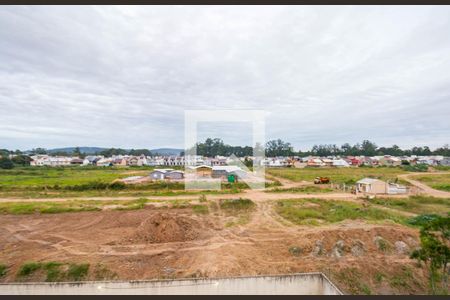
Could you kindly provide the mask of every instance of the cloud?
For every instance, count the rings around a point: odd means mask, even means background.
[[[306,149],[317,143],[354,143],[368,138],[381,145],[426,145],[437,147],[450,142],[450,7],[314,7],[304,6],[294,7],[172,6],[142,7],[114,6],[51,6],[5,6],[0,9],[0,148],[58,147],[79,145],[148,148],[168,146],[180,147],[184,145],[184,109],[261,109],[271,112],[266,121],[266,138],[281,138],[292,143],[296,148]],[[207,129],[220,135],[229,143],[246,142],[248,135],[243,133],[241,141],[237,130],[223,130],[222,123]]]

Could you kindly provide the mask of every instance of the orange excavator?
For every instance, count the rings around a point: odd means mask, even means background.
[[[317,184],[325,184],[330,183],[330,178],[326,177],[317,177],[314,179],[314,183]]]

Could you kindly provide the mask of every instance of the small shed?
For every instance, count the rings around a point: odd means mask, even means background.
[[[387,194],[388,190],[388,184],[385,182],[378,179],[369,178],[365,178],[356,182],[356,191],[361,193],[374,194]]]
[[[170,173],[174,171],[173,169],[154,169],[149,175],[151,179],[156,180],[163,180],[167,178],[165,177],[170,178],[168,177],[167,177]]]
[[[184,177],[184,172],[179,170],[174,170],[169,172],[168,171],[165,175],[165,178],[177,180],[185,178]]]
[[[197,175],[197,176],[204,177],[211,177],[212,175],[212,167],[205,165],[195,166],[195,171]]]

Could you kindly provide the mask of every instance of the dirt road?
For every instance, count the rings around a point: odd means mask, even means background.
[[[403,179],[419,189],[422,193],[435,197],[446,198],[450,198],[450,192],[442,191],[434,189],[423,183],[419,181],[412,179],[412,178],[416,176],[431,175],[431,176],[435,175],[439,175],[450,174],[450,172],[435,172],[433,173],[416,173],[402,174],[397,176],[402,179]]]

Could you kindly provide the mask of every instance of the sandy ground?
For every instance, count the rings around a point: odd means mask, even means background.
[[[419,243],[417,230],[394,224],[371,224],[361,221],[347,221],[337,224],[314,227],[293,225],[278,215],[272,207],[275,199],[301,198],[340,199],[348,201],[364,201],[351,194],[337,193],[308,195],[291,193],[266,193],[262,191],[247,191],[241,194],[223,195],[207,195],[208,200],[243,197],[256,201],[257,207],[248,217],[248,222],[238,223],[239,216],[227,214],[219,209],[206,215],[193,214],[191,209],[163,209],[150,206],[142,210],[89,212],[34,215],[2,215],[0,219],[0,262],[8,264],[8,273],[0,281],[10,282],[18,280],[15,274],[25,261],[52,261],[90,263],[92,271],[101,264],[111,271],[111,278],[122,279],[139,279],[230,276],[322,271],[330,277],[340,288],[348,293],[361,293],[361,287],[355,286],[364,283],[372,293],[384,294],[401,293],[426,293],[425,270],[417,266],[409,257],[407,252],[399,251],[394,245],[400,242],[405,244],[408,249],[414,249]],[[401,272],[406,265],[411,271],[406,283],[398,285],[394,279],[403,276]],[[375,241],[380,237],[390,245],[388,252],[380,250]],[[198,199],[198,196],[150,197],[154,199]],[[89,280],[108,279],[90,272]],[[304,183],[294,183],[283,180],[284,187],[292,187]],[[374,279],[379,274],[384,274],[384,279],[379,282]],[[295,256],[289,250],[293,247],[300,249]],[[113,200],[128,200],[136,197],[120,197]],[[341,251],[337,251],[338,240],[343,242]],[[49,199],[31,199],[31,201],[49,201]],[[229,226],[231,220],[240,225]],[[67,199],[51,199],[51,201],[64,201]],[[88,199],[108,200],[104,197]],[[356,283],[348,276],[356,276]]]

